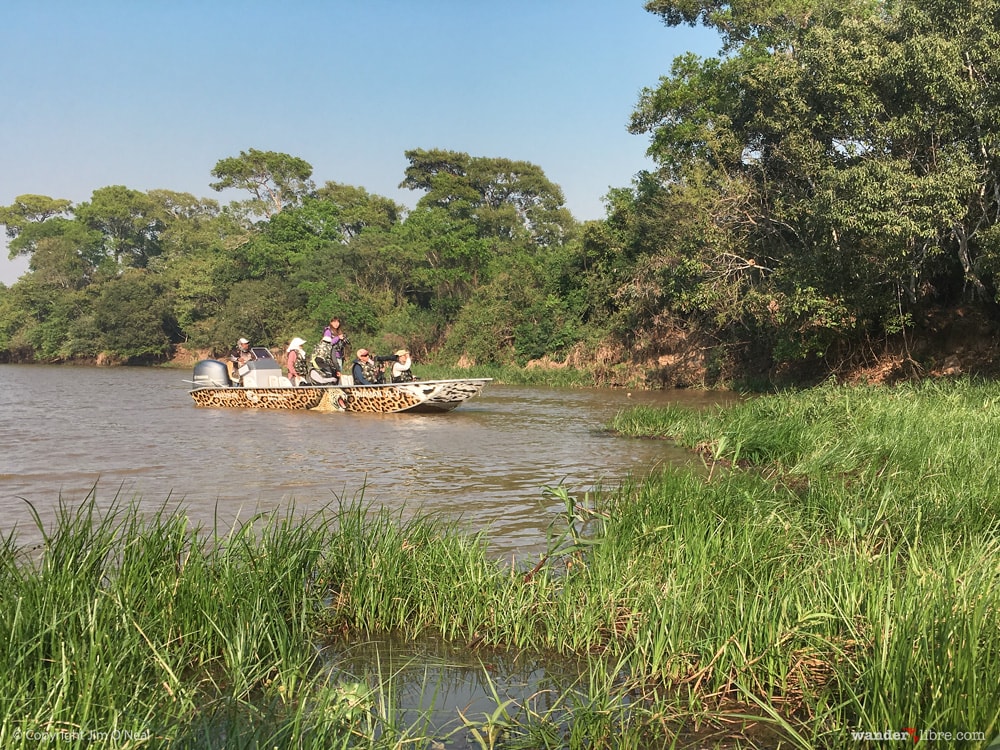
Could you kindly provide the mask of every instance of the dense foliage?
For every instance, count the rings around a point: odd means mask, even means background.
[[[663,363],[681,340],[731,365],[751,353],[759,366],[807,359],[826,367],[899,333],[918,331],[933,310],[975,303],[995,320],[1000,260],[998,149],[1000,142],[1000,0],[768,0],[752,4],[709,0],[649,0],[645,7],[669,25],[701,24],[718,31],[723,45],[718,58],[679,57],[658,85],[643,92],[631,117],[631,131],[648,136],[655,167],[606,195],[607,218],[580,226],[565,208],[562,192],[536,164],[437,149],[409,151],[402,186],[422,193],[413,211],[355,185],[313,182],[312,166],[296,156],[252,149],[216,163],[212,188],[245,190],[250,197],[223,207],[215,201],[161,189],[144,193],[119,185],[100,188],[84,203],[26,194],[0,210],[13,254],[30,255],[30,272],[10,288],[0,287],[0,357],[48,361],[104,356],[133,361],[163,359],[175,345],[222,350],[241,334],[276,347],[298,334],[314,341],[330,313],[340,313],[355,340],[378,347],[408,346],[421,357],[486,364],[521,364],[544,355],[598,363]]]
[[[679,58],[658,87],[645,91],[631,121],[632,132],[649,134],[658,171],[640,176],[634,189],[614,194],[608,223],[619,248],[637,259],[632,271],[638,288],[651,290],[642,304],[695,316],[729,341],[763,343],[779,358],[828,356],[850,344],[885,336],[922,321],[931,306],[996,302],[1000,199],[998,180],[1000,37],[1000,2],[953,0],[767,0],[755,4],[715,0],[650,0],[645,6],[670,25],[703,24],[720,32],[726,54],[718,59]]]
[[[111,361],[158,361],[169,357],[176,345],[223,352],[241,335],[277,348],[298,334],[315,343],[329,316],[339,314],[357,345],[411,348],[421,355],[441,352],[483,364],[521,363],[544,354],[564,354],[583,338],[583,323],[590,314],[592,295],[586,295],[577,225],[565,207],[562,192],[535,164],[441,150],[409,152],[404,186],[425,193],[412,211],[359,187],[330,182],[316,188],[309,163],[290,155],[252,150],[219,161],[213,171],[215,189],[241,188],[252,196],[223,208],[215,201],[164,190],[142,193],[118,185],[95,190],[91,201],[78,204],[46,196],[24,195],[0,211],[10,239],[11,256],[28,255],[30,272],[10,288],[0,287],[0,347],[8,359],[54,361],[102,357]]]

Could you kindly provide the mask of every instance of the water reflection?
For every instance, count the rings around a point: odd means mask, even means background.
[[[583,660],[483,647],[473,649],[432,637],[409,641],[387,635],[341,645],[329,645],[324,652],[331,680],[335,684],[359,683],[389,699],[387,714],[400,726],[420,727],[424,736],[436,738],[450,748],[475,747],[464,728],[463,719],[481,723],[503,705],[509,716],[527,720],[526,711],[536,715],[543,714],[556,722],[569,705],[562,705],[568,692],[586,683],[587,663]]]

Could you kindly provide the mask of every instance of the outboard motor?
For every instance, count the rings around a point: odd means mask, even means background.
[[[229,387],[231,383],[228,368],[226,364],[220,361],[212,359],[198,361],[194,366],[193,377],[193,382],[198,387]]]

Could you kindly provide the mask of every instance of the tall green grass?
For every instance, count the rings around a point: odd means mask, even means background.
[[[858,747],[851,731],[979,732],[988,740],[1000,733],[1000,538],[995,421],[1000,385],[962,382],[884,389],[832,387],[759,399],[711,412],[633,410],[619,416],[614,427],[634,435],[668,436],[698,449],[711,466],[709,472],[675,468],[576,498],[559,486],[545,489],[544,508],[558,501],[546,556],[510,562],[492,559],[488,539],[435,516],[410,518],[351,501],[306,517],[272,513],[231,529],[193,529],[180,512],[140,513],[138,506],[64,508],[38,554],[4,540],[0,568],[1,746],[38,746],[23,733],[78,728],[149,730],[154,738],[121,745],[399,747],[437,742],[452,747],[542,748],[657,747]],[[431,633],[473,653],[483,646],[587,660],[579,681],[538,696],[495,695],[495,708],[456,716],[445,733],[426,719],[406,719],[391,676],[374,674],[338,682],[320,657],[322,644],[389,630],[411,640]]]
[[[3,540],[0,587],[0,746],[5,747],[173,747],[408,747],[447,743],[452,747],[498,746],[534,735],[542,725],[556,739],[567,736],[565,703],[589,724],[616,725],[602,708],[609,699],[569,686],[553,707],[528,709],[529,700],[497,696],[497,706],[484,714],[455,716],[444,730],[424,715],[413,720],[397,696],[392,675],[370,674],[351,680],[334,679],[321,649],[325,640],[393,629],[413,638],[432,630],[470,650],[485,642],[531,647],[550,642],[534,617],[553,595],[549,570],[540,570],[529,586],[521,573],[488,557],[484,539],[427,516],[404,522],[398,516],[350,502],[309,516],[270,512],[228,529],[191,527],[183,512],[162,507],[151,513],[136,502],[99,504],[94,493],[78,507],[61,506],[51,529],[37,521],[44,538],[40,548],[20,547],[13,536]]]
[[[833,387],[766,398],[711,412],[635,410],[621,416],[614,426],[635,434],[674,436],[722,465],[707,475],[677,468],[591,497],[571,498],[559,487],[551,492],[566,501],[566,533],[554,540],[553,553],[536,571],[529,560],[503,571],[482,560],[481,540],[453,539],[439,531],[415,544],[410,533],[388,525],[366,535],[378,541],[369,563],[338,572],[337,598],[347,606],[327,614],[336,621],[365,614],[346,626],[439,631],[446,637],[567,653],[600,653],[624,665],[634,700],[630,738],[644,737],[657,716],[671,716],[659,737],[682,737],[735,721],[765,723],[781,739],[796,746],[854,747],[851,731],[901,731],[906,726],[993,736],[1000,732],[1000,687],[987,677],[1000,671],[1000,574],[995,413],[1000,387],[982,383],[910,385],[895,389]]]
[[[40,550],[19,547],[12,536],[5,541],[0,560],[0,718],[1,747],[162,747],[378,747],[374,738],[392,735],[393,718],[357,710],[344,686],[327,680],[319,666],[314,620],[325,605],[326,591],[316,583],[317,566],[335,519],[321,514],[301,518],[291,513],[260,516],[227,530],[192,528],[181,511],[142,512],[136,503],[99,506],[94,493],[77,509],[62,505],[51,530],[38,523],[44,537]]]
[[[636,488],[628,501],[615,503],[606,538],[622,540],[611,570],[619,569],[622,557],[661,567],[643,585],[661,584],[638,598],[637,610],[656,613],[657,628],[646,635],[646,664],[665,673],[695,675],[714,690],[765,701],[786,722],[800,726],[814,740],[848,746],[850,727],[871,731],[908,727],[984,732],[990,739],[1000,731],[1000,686],[989,676],[1000,671],[1000,479],[995,458],[1000,441],[997,422],[1000,385],[967,382],[908,385],[893,389],[832,387],[758,399],[716,412],[632,410],[617,417],[614,427],[627,434],[671,436],[691,447],[701,446],[713,461],[744,466],[746,470],[721,470],[707,484],[670,474]]]

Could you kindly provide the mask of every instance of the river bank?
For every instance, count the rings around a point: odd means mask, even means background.
[[[481,365],[463,357],[457,362],[415,361],[415,370],[425,378],[491,377],[499,384],[562,387],[603,387],[635,390],[704,389],[764,393],[787,388],[808,387],[830,381],[853,385],[897,383],[960,377],[995,377],[1000,375],[1000,327],[979,309],[961,307],[929,311],[921,326],[858,345],[782,362],[760,357],[756,349],[738,343],[724,344],[693,329],[667,327],[640,349],[630,350],[621,345],[602,344],[595,349],[580,345],[560,360],[545,355],[521,365]],[[198,360],[213,358],[213,350],[175,345],[166,359],[130,361],[104,354],[94,358],[72,359],[64,364],[110,367],[133,365],[190,370]],[[285,363],[282,345],[271,349],[280,363]]]
[[[877,734],[886,728],[929,727],[953,734],[977,730],[990,740],[1000,732],[1000,688],[984,676],[1000,669],[1000,477],[995,458],[1000,447],[1000,383],[959,380],[900,384],[893,388],[832,386],[746,401],[716,412],[637,408],[619,416],[614,425],[621,434],[669,437],[705,456],[711,479],[682,496],[699,498],[696,508],[647,518],[663,548],[677,550],[678,563],[664,569],[685,593],[706,586],[706,594],[667,597],[689,615],[666,629],[675,648],[699,654],[692,665],[708,671],[698,681],[713,683],[707,694],[747,694],[819,746],[850,746],[847,729]]]
[[[995,466],[1000,385],[950,381],[875,388],[830,386],[697,412],[678,407],[627,409],[612,424],[618,433],[676,439],[709,459],[705,472],[678,465],[600,492],[572,493],[554,483],[546,493],[556,506],[545,551],[531,559],[499,561],[487,555],[487,537],[425,515],[410,518],[350,502],[305,516],[269,512],[234,530],[194,529],[172,513],[142,514],[128,506],[100,514],[90,505],[64,514],[46,540],[40,561],[9,542],[3,552],[4,606],[0,612],[1,658],[8,689],[0,697],[0,745],[28,747],[27,734],[72,726],[149,732],[156,741],[134,740],[128,747],[212,740],[220,746],[393,747],[401,745],[514,748],[781,747],[858,747],[856,736],[913,727],[990,739],[1000,732],[1000,688],[988,677],[1000,671],[1000,473]],[[583,660],[582,679],[543,695],[497,696],[492,710],[456,716],[449,729],[403,717],[388,674],[333,680],[322,647],[386,632],[410,641],[431,634],[461,651],[482,654],[487,677],[497,651]]]

